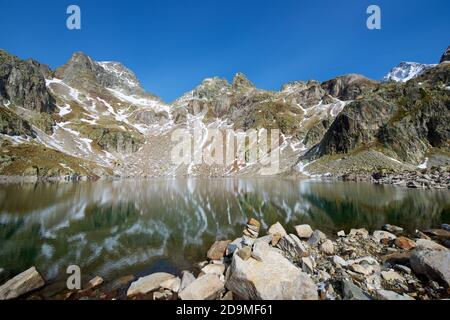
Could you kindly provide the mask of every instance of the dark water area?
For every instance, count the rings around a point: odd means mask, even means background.
[[[387,223],[398,225],[411,232],[417,229],[425,229],[450,222],[450,192],[446,190],[415,190],[361,183],[343,182],[328,182],[282,179],[206,179],[129,180],[96,182],[29,184],[10,184],[0,185],[0,268],[4,269],[0,279],[2,281],[35,265],[49,282],[67,278],[65,271],[69,265],[77,265],[81,267],[83,278],[87,280],[96,275],[111,279],[130,274],[141,275],[159,271],[178,272],[185,269],[192,269],[196,263],[205,260],[207,250],[216,239],[234,239],[240,235],[248,218],[253,217],[261,221],[264,229],[279,220],[289,232],[293,232],[293,226],[306,223],[331,235],[338,231],[364,227],[372,231]]]

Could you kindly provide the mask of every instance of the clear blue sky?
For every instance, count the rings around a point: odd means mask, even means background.
[[[450,44],[450,0],[314,0],[128,0],[15,0],[0,0],[0,47],[23,58],[32,57],[54,68],[65,63],[74,51],[82,51],[98,60],[113,60],[122,62],[136,73],[146,89],[170,101],[196,86],[206,77],[218,76],[230,79],[238,71],[244,72],[259,88],[278,89],[287,81],[312,79],[325,80],[346,73],[359,73],[378,80],[392,67],[402,61],[436,63],[444,49]],[[82,11],[82,31],[70,31],[66,29],[66,7],[71,4],[78,4]],[[382,31],[371,31],[366,28],[366,10],[369,4],[379,4],[382,10]]]

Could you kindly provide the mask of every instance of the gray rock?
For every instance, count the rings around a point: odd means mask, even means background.
[[[180,292],[181,280],[179,277],[175,277],[165,281],[160,284],[161,288],[171,290],[169,291],[176,292]]]
[[[317,247],[321,242],[327,239],[326,235],[322,232],[319,230],[315,230],[309,239],[307,243],[311,246],[313,247]]]
[[[236,251],[243,248],[243,243],[242,245],[243,239],[241,238],[237,238],[229,244],[228,243],[226,254],[227,256],[231,255]]]
[[[369,233],[366,229],[362,228],[360,229],[351,229],[349,236],[352,237],[359,236],[366,237],[370,234]]]
[[[428,277],[430,280],[434,280],[443,283],[447,288],[450,287],[450,251],[429,251],[425,250],[419,251],[415,250],[412,255],[410,259],[410,263],[413,270],[416,274],[424,275]]]
[[[392,233],[396,235],[398,235],[404,232],[404,229],[400,227],[394,225],[386,224],[381,228],[385,231]]]
[[[248,300],[317,300],[318,296],[316,286],[310,277],[304,273],[294,265],[279,252],[267,248],[261,252],[262,261],[251,259],[245,261],[234,255],[232,263],[229,269],[229,273],[226,285],[227,289],[233,292],[238,298]]]
[[[290,234],[291,235],[287,235],[280,240],[277,246],[283,251],[287,254],[294,258],[296,258],[303,257],[308,255],[307,251],[305,247],[301,241],[296,235]]]
[[[320,246],[320,251],[326,254],[327,255],[333,255],[335,251],[334,245],[332,241],[330,240],[325,240]]]
[[[302,269],[305,273],[312,274],[313,274],[316,266],[316,264],[314,260],[311,256],[307,257],[302,257]]]
[[[1,286],[0,287],[0,300],[8,300],[17,298],[23,295],[43,287],[45,283],[42,277],[36,269],[37,268],[33,267],[29,269],[11,279]]]
[[[201,270],[201,271],[206,274],[212,274],[221,275],[225,272],[225,268],[226,269],[224,264],[210,264],[206,266]]]
[[[419,251],[423,250],[438,251],[447,251],[449,250],[445,247],[431,240],[424,239],[420,239],[416,241],[416,250]]]
[[[347,266],[347,262],[344,259],[339,256],[334,256],[332,260],[335,265],[335,266],[345,267]]]
[[[139,294],[146,294],[156,290],[160,288],[162,283],[170,279],[175,278],[175,276],[167,273],[162,272],[160,273],[155,273],[145,277],[140,278],[136,281],[132,283],[127,292],[127,296],[130,297]]]
[[[450,225],[448,224],[443,224],[442,223],[441,228],[447,231],[450,231]]]
[[[344,300],[372,300],[372,298],[361,289],[358,287],[352,282],[348,280],[343,280],[342,282],[342,286],[343,296]]]
[[[214,300],[219,299],[221,295],[224,290],[224,283],[220,280],[218,276],[214,274],[207,274],[200,277],[195,280],[179,293],[180,300]]]
[[[377,290],[377,295],[380,300],[415,300],[415,299],[405,294],[401,295],[395,292],[387,290]]]
[[[187,286],[191,284],[196,278],[195,277],[191,272],[187,271],[183,271],[179,290],[180,291],[184,290]]]

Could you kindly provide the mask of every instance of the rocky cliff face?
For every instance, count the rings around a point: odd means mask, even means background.
[[[440,63],[447,62],[449,62],[450,60],[450,45],[446,50],[441,58]]]
[[[294,81],[283,85],[280,91],[259,90],[243,73],[237,73],[231,83],[221,78],[206,78],[201,84],[169,105],[144,89],[133,72],[118,62],[98,62],[82,53],[75,53],[65,65],[54,71],[32,59],[24,61],[0,50],[0,144],[7,148],[9,162],[0,166],[0,175],[22,174],[44,176],[48,175],[87,176],[94,177],[111,174],[134,177],[175,176],[215,176],[260,175],[261,165],[241,163],[236,158],[233,165],[173,164],[170,153],[177,142],[171,136],[178,128],[193,133],[194,128],[200,129],[202,137],[193,142],[193,155],[209,148],[212,130],[280,129],[281,133],[279,150],[281,173],[315,175],[375,170],[382,167],[396,170],[411,169],[426,162],[428,166],[446,162],[450,157],[449,108],[450,64],[444,63],[424,69],[405,80],[377,82],[356,74],[344,75],[324,82],[312,81]],[[30,151],[30,161],[24,163],[16,161],[26,150]],[[51,157],[43,157],[38,150],[51,150]],[[38,162],[38,172],[27,164]]]

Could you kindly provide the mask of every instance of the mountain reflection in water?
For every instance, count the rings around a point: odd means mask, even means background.
[[[12,276],[32,266],[36,266],[48,280],[64,276],[67,265],[78,264],[86,277],[98,275],[108,278],[133,273],[137,274],[151,271],[192,269],[193,263],[205,260],[206,251],[215,239],[233,239],[241,235],[246,221],[250,216],[259,219],[265,227],[279,221],[291,231],[294,225],[307,223],[329,234],[342,230],[365,227],[371,230],[377,229],[386,223],[399,225],[410,231],[432,227],[443,222],[450,222],[450,191],[414,190],[360,183],[301,181],[285,179],[175,179],[171,180],[130,180],[84,183],[20,184],[0,185],[0,267],[5,269],[3,278]]]

